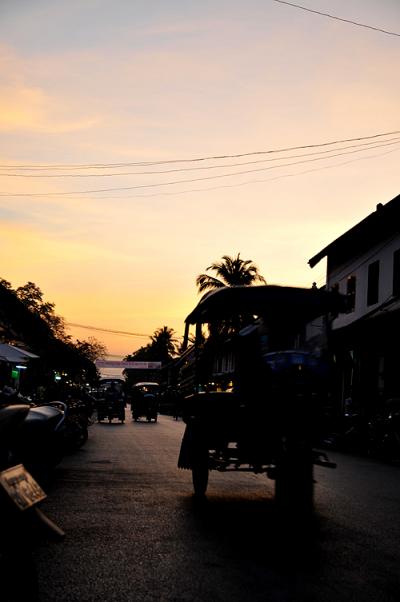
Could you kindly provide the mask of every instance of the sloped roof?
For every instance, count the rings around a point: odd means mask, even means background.
[[[39,356],[18,347],[3,343],[0,343],[0,361],[6,361],[10,363],[26,363],[31,359],[37,359]]]
[[[306,322],[337,308],[341,298],[338,294],[319,289],[290,287],[274,285],[266,285],[262,286],[237,286],[220,288],[204,295],[192,312],[187,317],[185,322],[189,324],[204,323],[228,318],[240,314],[249,314],[266,317],[274,320],[282,318],[288,321],[293,320]]]
[[[309,260],[308,262],[311,268],[318,264],[320,260],[326,256],[334,255],[337,259],[344,261],[354,255],[359,254],[376,245],[393,235],[400,232],[400,194],[384,205],[378,204],[375,211],[327,246]]]

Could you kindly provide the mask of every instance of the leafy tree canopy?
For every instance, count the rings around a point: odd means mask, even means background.
[[[107,347],[94,337],[88,337],[88,339],[82,341],[78,339],[75,343],[76,349],[85,357],[90,361],[94,362],[98,359],[104,359],[107,353]]]
[[[15,291],[16,296],[20,299],[29,310],[38,315],[47,323],[55,337],[65,341],[69,339],[69,338],[65,331],[65,320],[55,313],[55,304],[50,302],[44,301],[42,291],[37,285],[30,281],[28,281],[25,285],[18,287]]]
[[[78,371],[82,366],[87,370],[96,372],[94,365],[95,360],[104,357],[107,351],[106,347],[94,337],[90,337],[86,340],[74,342],[65,330],[65,319],[55,313],[55,304],[44,300],[44,296],[40,288],[34,283],[30,281],[14,290],[10,282],[0,278],[0,285],[8,292],[8,296],[15,297],[19,300],[14,306],[9,308],[9,313],[14,314],[17,310],[19,302],[26,308],[26,316],[36,320],[44,328],[37,329],[36,334],[31,332],[29,327],[31,320],[22,320],[23,316],[19,316],[18,324],[21,336],[47,363],[59,367],[68,367],[72,370],[75,366]],[[14,321],[18,317],[14,315]],[[25,328],[25,336],[22,335]]]

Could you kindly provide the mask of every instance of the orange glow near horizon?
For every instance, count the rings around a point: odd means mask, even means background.
[[[194,277],[226,253],[255,261],[268,283],[307,286],[324,283],[324,263],[311,270],[307,260],[352,225],[398,194],[399,146],[393,134],[391,145],[342,150],[334,157],[311,156],[288,159],[313,150],[232,159],[150,165],[154,162],[264,151],[397,131],[400,84],[394,66],[398,64],[400,51],[397,39],[259,0],[210,7],[172,1],[154,11],[120,0],[118,12],[109,5],[95,12],[96,3],[42,2],[38,5],[5,2],[2,8],[0,59],[2,74],[0,85],[0,205],[2,276],[16,287],[31,279],[68,322],[108,329],[151,334],[165,324],[182,336],[184,319],[198,299]],[[400,5],[390,0],[380,3],[357,0],[341,8],[347,18],[387,26],[399,20]],[[122,356],[147,343],[146,339],[74,328],[69,331],[76,338],[94,336],[106,344],[110,353]],[[92,165],[92,169],[24,170],[17,166],[66,165]],[[311,0],[310,6],[323,10],[324,0]],[[119,164],[108,170],[98,164]]]

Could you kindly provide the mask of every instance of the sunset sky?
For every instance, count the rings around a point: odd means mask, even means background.
[[[365,216],[400,193],[400,2],[396,0],[298,0],[300,5],[398,34],[393,35],[329,18],[272,0],[218,0],[201,2],[162,0],[1,0],[0,5],[0,171],[1,275],[16,287],[30,280],[37,284],[67,322],[147,335],[165,324],[182,336],[184,319],[198,300],[194,277],[225,253],[253,260],[269,283],[307,286],[324,284],[324,263],[311,270],[306,263],[310,257]],[[110,334],[73,327],[68,332],[81,339],[94,336],[106,344],[110,354],[125,355],[147,342],[146,338]],[[396,134],[351,143],[265,154],[252,153],[366,137],[391,132]],[[214,156],[228,158],[187,161]]]

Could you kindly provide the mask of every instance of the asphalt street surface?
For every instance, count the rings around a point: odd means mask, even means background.
[[[48,498],[41,508],[67,532],[62,543],[43,542],[36,551],[41,601],[159,601],[178,602],[263,601],[392,602],[400,600],[400,468],[365,459],[337,454],[330,455],[339,464],[336,470],[316,468],[316,512],[311,522],[281,519],[274,503],[273,483],[264,476],[247,473],[211,473],[206,504],[200,504],[193,498],[190,472],[177,469],[177,461],[184,424],[160,415],[158,423],[132,422],[128,413],[126,423],[96,424],[90,428],[89,441],[79,452],[65,458],[47,488]]]

